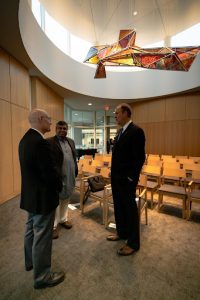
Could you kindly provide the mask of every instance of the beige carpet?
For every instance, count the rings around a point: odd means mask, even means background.
[[[33,290],[32,272],[24,272],[23,240],[24,226],[27,213],[19,209],[19,199],[15,198],[0,206],[0,299],[27,299],[34,299],[45,300],[49,299],[76,300],[149,300],[165,299],[182,300],[192,299],[196,300],[200,299],[200,207],[193,213],[191,222],[181,219],[181,209],[170,206],[163,207],[161,214],[155,210],[148,210],[149,222],[148,226],[142,224],[141,235],[141,250],[133,256],[125,257],[118,257],[116,251],[122,245],[122,241],[116,242],[107,242],[106,237],[108,232],[101,224],[101,208],[95,203],[87,202],[85,215],[81,217],[79,209],[69,211],[74,225],[70,231],[61,227],[59,240],[53,240],[52,270],[65,270],[66,278],[64,282],[55,287],[42,290]],[[75,192],[71,204],[78,202],[80,196]]]

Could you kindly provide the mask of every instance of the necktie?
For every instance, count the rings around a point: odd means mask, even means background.
[[[119,132],[118,136],[117,141],[119,140],[123,132],[123,128],[122,127],[119,131]]]

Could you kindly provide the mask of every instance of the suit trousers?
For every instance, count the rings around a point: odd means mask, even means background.
[[[54,224],[55,211],[54,211],[46,215],[43,215],[31,213],[28,213],[28,219],[26,224],[26,228],[24,241],[25,259],[25,265],[27,269],[33,266],[34,274],[34,279],[35,283],[37,282],[41,282],[49,276],[51,267],[52,242],[53,222]]]
[[[66,199],[59,200],[59,204],[57,208],[56,209],[54,224],[54,230],[57,227],[58,223],[63,223],[67,221],[68,219],[68,206],[70,201],[70,197]]]
[[[112,186],[112,191],[113,195],[114,209],[116,225],[116,229],[119,237],[123,239],[127,239],[127,245],[136,250],[139,250],[140,246],[139,218],[137,205],[135,200],[136,188],[135,183],[130,181],[126,178],[111,178]]]

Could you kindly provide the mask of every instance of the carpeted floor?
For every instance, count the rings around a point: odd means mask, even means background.
[[[177,300],[200,299],[200,209],[193,215],[191,222],[181,219],[181,209],[170,206],[163,207],[162,212],[158,213],[156,209],[148,211],[149,222],[148,226],[142,224],[141,233],[141,250],[134,255],[127,257],[117,257],[116,250],[121,247],[123,241],[115,242],[106,242],[106,237],[109,232],[101,224],[101,208],[95,203],[87,203],[85,215],[81,216],[79,209],[69,211],[74,225],[70,231],[61,227],[59,239],[53,241],[52,270],[62,270],[66,272],[66,278],[64,282],[55,287],[42,290],[33,290],[32,272],[25,272],[24,267],[23,244],[24,225],[26,220],[26,212],[19,209],[19,199],[15,198],[0,206],[0,299],[24,299],[29,300],[33,299],[46,300],[50,299],[75,300],[163,300]],[[79,201],[79,193],[74,193],[72,204]]]

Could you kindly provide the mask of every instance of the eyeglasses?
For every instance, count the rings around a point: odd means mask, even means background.
[[[51,121],[51,117],[47,116],[41,116],[41,118],[47,119],[50,123]]]

